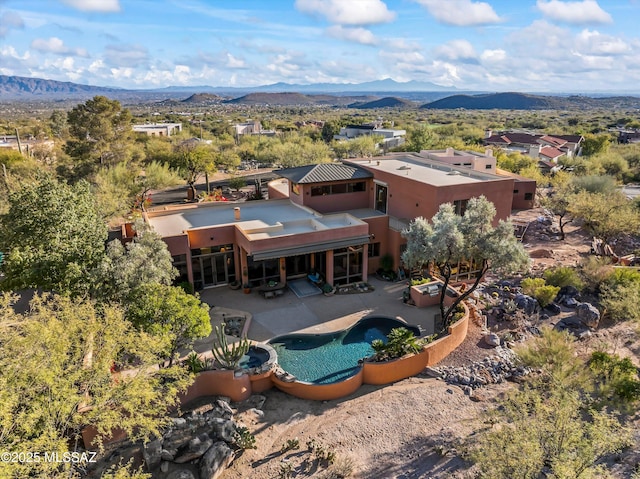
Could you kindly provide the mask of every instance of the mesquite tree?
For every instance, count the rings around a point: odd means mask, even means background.
[[[444,282],[440,297],[440,308],[444,332],[450,325],[457,306],[474,291],[487,271],[511,272],[525,268],[528,264],[528,255],[513,233],[513,225],[508,221],[499,221],[496,227],[491,224],[496,213],[495,206],[484,197],[469,199],[464,216],[457,215],[452,203],[443,203],[430,222],[422,217],[416,218],[402,234],[407,240],[407,248],[401,259],[410,267],[417,267],[430,262]],[[452,274],[452,267],[462,260],[472,260],[478,265],[473,284],[457,297],[449,308],[445,308],[444,302],[446,293]]]

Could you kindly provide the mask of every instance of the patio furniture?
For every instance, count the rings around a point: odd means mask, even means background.
[[[262,294],[265,299],[267,299],[283,295],[284,293],[284,289],[287,285],[283,282],[277,282],[271,281],[257,288],[257,291]]]
[[[323,280],[322,276],[319,272],[315,272],[307,275],[308,280],[312,283],[318,286],[322,286]]]

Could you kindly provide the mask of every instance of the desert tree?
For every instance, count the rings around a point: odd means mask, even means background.
[[[195,183],[205,172],[212,171],[215,166],[216,152],[211,146],[197,139],[192,139],[184,141],[176,146],[174,161],[172,165],[178,170],[186,181],[190,189],[192,198],[196,198],[197,194]]]
[[[178,394],[190,384],[190,376],[183,367],[157,368],[164,355],[162,341],[144,332],[136,330],[117,308],[103,308],[98,311],[90,302],[53,295],[34,296],[26,313],[15,312],[16,295],[0,294],[0,369],[0,448],[4,451],[43,451],[63,453],[79,445],[83,428],[94,427],[101,436],[108,436],[117,428],[126,432],[131,440],[145,439],[159,435],[168,421],[167,408],[178,405]],[[0,476],[11,478],[36,477],[74,477],[71,463],[42,462],[0,463]],[[127,368],[126,374],[113,374],[115,364]]]
[[[449,203],[442,204],[430,222],[422,217],[416,218],[402,234],[407,240],[407,248],[402,257],[403,261],[410,267],[417,267],[430,263],[444,282],[440,297],[440,308],[444,332],[452,321],[457,306],[475,290],[484,276],[489,270],[505,273],[516,271],[528,267],[528,255],[513,233],[513,225],[508,221],[500,220],[495,227],[492,223],[496,210],[492,203],[482,196],[469,199],[464,216],[456,214],[453,204]],[[446,308],[444,303],[453,268],[458,262],[463,260],[474,261],[477,267],[473,284],[456,298],[450,307]]]
[[[128,109],[123,109],[119,101],[109,99],[103,96],[95,96],[94,98],[78,105],[68,112],[67,117],[70,139],[66,142],[65,151],[69,156],[93,169],[97,163],[101,166],[114,164],[129,158],[134,143],[131,114]]]
[[[89,274],[102,259],[108,229],[99,214],[89,184],[83,181],[70,185],[48,177],[35,184],[25,186],[9,195],[9,211],[0,218],[0,250],[6,253],[2,267],[5,277],[0,283],[0,287],[5,290],[29,288],[36,288],[70,294],[83,294],[87,292]]]
[[[195,339],[208,336],[211,332],[211,326],[209,312],[209,306],[201,301],[198,297],[187,293],[181,287],[171,286],[155,283],[146,283],[137,288],[131,298],[127,308],[126,317],[140,330],[162,339],[164,346],[164,354],[170,365],[173,364],[176,354],[180,349],[190,347]]]

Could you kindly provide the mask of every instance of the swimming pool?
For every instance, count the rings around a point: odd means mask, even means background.
[[[326,334],[290,334],[276,337],[267,342],[276,350],[278,363],[282,369],[294,376],[297,380],[317,384],[329,384],[342,381],[354,375],[360,369],[359,360],[372,355],[374,351],[371,347],[372,341],[376,339],[386,340],[386,336],[393,328],[404,327],[414,332],[417,337],[421,334],[418,327],[408,325],[402,321],[393,318],[376,316],[363,318],[348,329]]]

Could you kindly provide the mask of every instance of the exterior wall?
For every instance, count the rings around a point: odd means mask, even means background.
[[[180,395],[180,401],[182,405],[200,397],[218,395],[230,397],[232,401],[242,401],[248,398],[252,394],[250,378],[248,374],[243,374],[236,378],[234,371],[230,370],[214,370],[210,371],[204,371],[196,375],[194,381],[184,394]]]
[[[431,343],[425,348],[428,353],[427,361],[425,367],[435,365],[450,354],[454,350],[464,342],[468,331],[469,319],[469,312],[467,306],[462,302],[465,309],[465,316],[460,320],[449,327],[449,335],[441,338]]]
[[[388,236],[389,232],[388,223],[388,216],[378,216],[374,217],[363,219],[369,226],[370,243],[380,243],[380,255],[377,257],[368,257],[368,271],[376,272],[380,265],[380,260],[382,256],[389,253],[389,243]],[[398,263],[394,261],[394,268],[397,269]]]
[[[423,216],[430,219],[435,213],[440,204],[462,199],[467,199],[484,195],[487,199],[493,203],[496,209],[496,215],[492,224],[496,225],[499,220],[506,220],[511,214],[514,184],[514,179],[506,179],[508,180],[489,181],[478,183],[462,185],[456,185],[445,188],[439,188],[436,198],[433,213]]]
[[[272,380],[275,386],[282,391],[298,398],[322,401],[328,400],[332,400],[347,396],[356,392],[363,383],[363,370],[361,370],[353,376],[343,381],[329,384],[315,384],[297,381],[289,382],[282,381],[274,373]]]
[[[514,185],[514,189],[512,209],[516,210],[523,209],[530,209],[535,206],[536,180],[516,179]],[[531,199],[526,201],[525,197],[526,194],[530,194]],[[517,189],[518,193],[514,193]]]
[[[325,185],[351,183],[357,181],[367,181],[367,186],[364,192],[359,192],[335,194],[320,196],[311,196],[311,187],[316,185],[304,184],[300,184],[300,196],[290,191],[290,199],[296,203],[309,207],[321,213],[328,213],[350,209],[368,208],[370,200],[369,192],[371,185],[371,180],[352,180],[328,183],[321,183]]]

